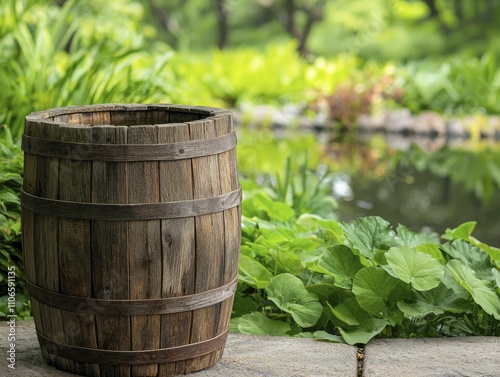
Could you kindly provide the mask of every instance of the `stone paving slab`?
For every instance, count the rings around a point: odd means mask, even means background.
[[[365,348],[365,353],[363,373],[363,377],[479,377],[500,377],[500,337],[458,337],[456,338],[407,339],[377,339],[370,342]]]
[[[346,345],[315,341],[311,339],[302,339],[286,337],[265,337],[236,334],[229,334],[223,358],[219,364],[212,368],[195,373],[192,377],[356,377],[357,373],[356,358],[356,348]],[[38,347],[33,321],[16,321],[16,370],[9,369],[6,357],[8,349],[7,343],[8,327],[7,322],[0,322],[1,349],[0,368],[0,376],[13,377],[70,377],[76,375],[60,371],[44,363]]]

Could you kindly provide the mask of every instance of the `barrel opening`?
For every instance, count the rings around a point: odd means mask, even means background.
[[[96,111],[92,112],[60,113],[56,115],[47,117],[48,121],[61,122],[78,125],[85,124],[92,126],[101,125],[127,126],[165,124],[174,123],[189,122],[207,118],[211,115],[209,111],[204,110],[178,111],[160,109],[156,110],[133,110],[135,111],[126,110]]]

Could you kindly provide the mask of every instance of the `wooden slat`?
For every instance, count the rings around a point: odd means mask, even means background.
[[[162,283],[161,278],[162,268],[161,231],[160,220],[148,220],[144,221],[128,221],[128,251],[130,262],[130,299],[152,299],[161,298],[161,291]],[[128,203],[159,203],[159,181],[158,162],[131,162],[128,166]],[[150,316],[136,316],[131,318],[132,350],[152,350],[160,348],[160,316],[155,314]],[[157,144],[156,128],[149,126],[131,126],[128,130],[128,144]],[[158,364],[131,366],[131,376],[156,376],[158,371]]]
[[[86,297],[92,297],[91,250],[91,221],[63,218],[59,218],[59,232],[60,290],[62,294]],[[59,166],[60,177],[59,188],[59,199],[72,201],[91,202],[91,161],[61,159]],[[97,348],[95,324],[95,317],[89,314],[61,311],[64,324],[64,339],[66,344],[92,348]],[[67,141],[92,142],[92,131],[90,126],[80,126],[74,125],[70,126],[60,125],[60,140]],[[75,373],[88,375],[99,376],[99,364],[87,364],[70,362],[70,368]]]
[[[194,121],[200,119],[200,117],[202,117],[199,113],[195,112],[191,112],[191,110],[187,107],[184,109],[177,107],[178,108],[174,108],[169,111],[169,122],[173,123],[180,122],[189,122]],[[176,110],[184,110],[186,111],[174,111]]]
[[[111,119],[110,112],[108,111],[100,111],[96,112],[92,112],[92,125],[96,126],[97,125],[111,125]]]
[[[224,256],[223,283],[225,284],[232,280],[237,274],[241,239],[241,216],[240,212],[241,206],[239,206],[223,211],[224,225]],[[219,173],[221,188],[222,193],[233,191],[239,187],[238,174],[236,162],[236,151],[233,149],[218,155]],[[223,333],[229,326],[234,296],[221,303],[220,320],[217,324],[217,334]],[[233,128],[230,115],[226,117],[220,117],[215,119],[215,129],[218,136],[231,132]],[[223,348],[217,357],[222,357]]]
[[[152,110],[148,111],[147,116],[147,124],[152,125],[169,123],[169,115],[167,111],[165,110],[160,109],[158,110]]]
[[[196,274],[195,291],[199,292],[219,286],[223,283],[224,255],[224,221],[222,212],[199,216],[195,218],[196,236]],[[218,156],[214,155],[192,159],[193,175],[193,195],[195,199],[219,195],[221,194],[218,160]],[[220,304],[194,311],[191,332],[191,342],[203,341],[215,336],[220,313]],[[207,139],[215,137],[214,121],[199,121],[190,123],[190,139]],[[218,351],[205,356],[187,361],[186,366],[187,372],[203,369],[215,364],[217,361]]]
[[[22,245],[24,260],[26,278],[30,281],[35,283],[36,281],[35,239],[34,225],[35,217],[34,213],[22,207]],[[23,189],[31,194],[36,194],[37,164],[37,156],[25,153],[24,160]],[[43,330],[43,325],[41,321],[40,307],[37,301],[32,300],[31,305],[36,327],[41,333]],[[37,135],[38,122],[26,121],[25,133],[29,135]]]
[[[36,284],[51,291],[60,292],[58,245],[58,218],[50,216],[35,214],[34,219],[35,258],[36,278]],[[35,195],[51,199],[58,199],[59,159],[38,156],[35,190]],[[64,341],[63,323],[61,310],[46,306],[40,303],[39,308],[44,336],[59,342]],[[59,129],[57,125],[41,123],[33,130],[37,137],[55,139],[59,138]],[[68,361],[56,356],[56,349],[53,353],[44,353],[44,357],[48,358],[49,362],[53,365],[63,369],[68,368]]]
[[[101,220],[92,222],[92,272],[93,294],[95,298],[116,299],[129,299],[129,266],[127,240],[127,222]],[[92,167],[92,202],[104,203],[126,203],[128,198],[127,187],[127,163],[118,163],[94,161]],[[130,321],[129,317],[96,315],[97,342],[99,348],[117,350],[130,350]],[[127,127],[95,126],[92,129],[92,143],[126,143]],[[101,376],[130,377],[130,367],[125,365],[119,366],[101,365]]]
[[[195,293],[195,277],[194,273],[195,265],[195,228],[194,217],[161,220],[163,258],[162,265],[162,297],[178,297]],[[160,174],[160,197],[162,202],[167,202],[193,199],[192,182],[192,169],[190,160],[181,160],[179,161],[163,161],[159,162]],[[190,344],[190,331],[192,316],[191,312],[180,313],[162,316],[161,327],[162,338],[161,347],[166,348]],[[180,141],[186,141],[190,138],[188,125],[178,124],[174,125],[158,125],[158,143],[168,143]],[[181,374],[185,374],[185,361],[162,364],[159,371],[161,376],[169,376]]]

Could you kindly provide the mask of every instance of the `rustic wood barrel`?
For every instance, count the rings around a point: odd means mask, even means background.
[[[236,139],[230,112],[213,108],[164,105],[109,104],[55,109],[27,115],[22,144],[25,155],[24,182],[22,193],[22,233],[27,285],[38,337],[45,362],[64,370],[90,376],[169,376],[194,372],[215,365],[220,359],[225,345],[236,286],[240,239],[241,189],[238,180],[235,151]]]

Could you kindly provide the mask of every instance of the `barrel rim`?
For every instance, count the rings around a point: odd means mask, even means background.
[[[41,111],[36,111],[31,113],[25,117],[26,122],[42,122],[46,124],[68,125],[69,126],[82,124],[74,124],[60,121],[56,121],[49,119],[57,116],[81,113],[83,114],[88,113],[128,111],[138,111],[168,110],[174,112],[188,113],[207,116],[200,120],[215,116],[226,116],[231,114],[230,111],[214,107],[202,106],[192,106],[176,104],[146,104],[124,103],[106,103],[104,104],[99,104],[80,106],[72,106],[57,108],[53,108]],[[186,122],[171,122],[174,123],[188,123]],[[169,124],[171,123],[159,123],[154,124]],[[147,126],[152,124],[144,124]]]

